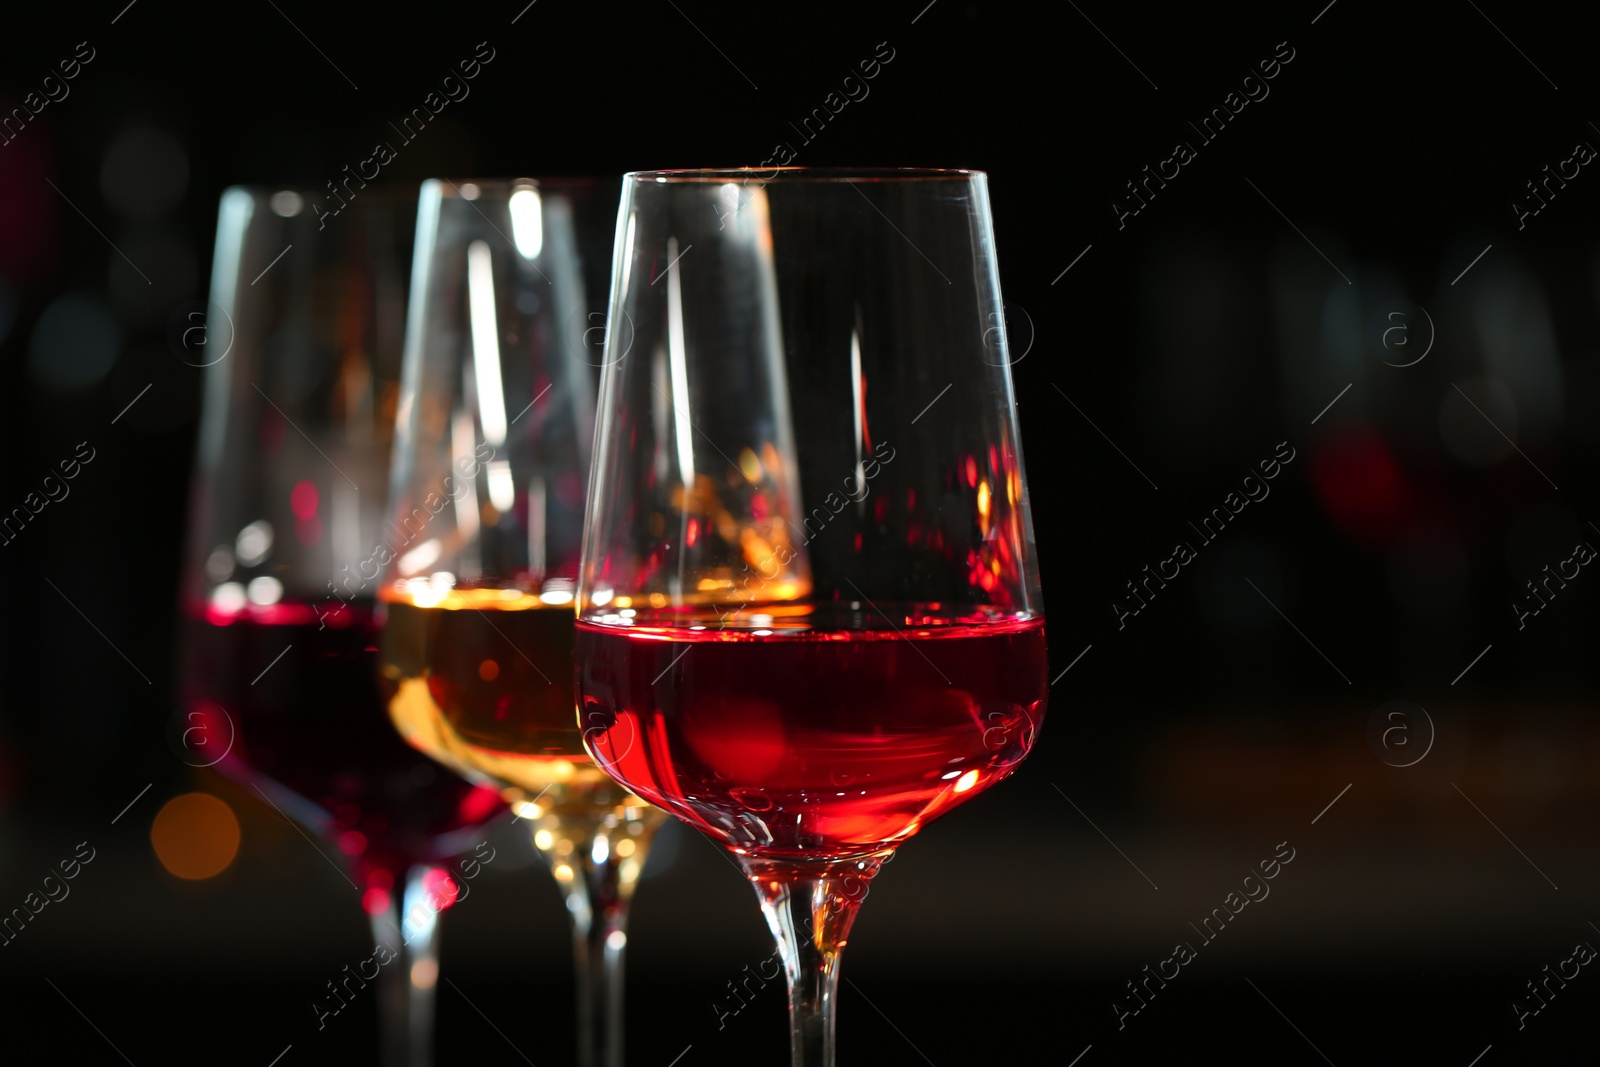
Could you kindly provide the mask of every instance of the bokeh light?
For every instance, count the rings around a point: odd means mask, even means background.
[[[478,787],[469,792],[459,803],[457,809],[458,818],[468,822],[477,822],[486,817],[489,813],[498,809],[502,802],[497,791],[487,787]]]
[[[1370,427],[1359,426],[1337,432],[1316,446],[1309,463],[1311,483],[1324,512],[1352,538],[1368,544],[1385,545],[1414,509],[1413,494],[1387,441]]]
[[[197,881],[213,877],[225,870],[237,856],[240,842],[240,827],[234,812],[226,802],[209,793],[196,792],[181,795],[168,801],[157,814],[150,832],[151,843],[158,859],[167,871],[180,878]]]
[[[101,190],[107,202],[124,216],[139,219],[156,217],[180,204],[188,185],[189,165],[183,146],[171,135],[151,128],[137,127],[120,134],[108,149],[102,164],[100,178]]]
[[[443,868],[433,868],[426,873],[423,880],[424,890],[432,906],[437,910],[443,910],[454,904],[458,896],[459,890],[453,878]]]
[[[235,550],[239,562],[247,566],[255,566],[262,562],[270,552],[274,541],[274,532],[270,523],[264,520],[258,520],[247,525],[241,530],[236,539]]]
[[[308,520],[316,514],[319,496],[316,487],[309,481],[304,480],[297,483],[291,492],[291,507],[296,517],[302,520]]]
[[[63,390],[84,389],[100,381],[115,363],[119,342],[119,333],[111,310],[96,296],[70,292],[52,301],[41,314],[30,340],[29,365],[34,376],[47,387]]]
[[[389,892],[384,889],[376,887],[370,887],[364,893],[362,899],[364,910],[370,915],[377,915],[387,911],[390,906],[391,900]]]
[[[29,279],[47,271],[60,254],[58,222],[59,210],[70,210],[45,180],[58,174],[57,165],[45,141],[37,136],[14,139],[0,151],[0,271],[20,288],[26,289]],[[9,117],[21,101],[0,93],[0,113]]]
[[[282,190],[272,195],[269,202],[273,212],[281,217],[293,217],[299,214],[303,206],[303,198],[296,192],[292,190]]]

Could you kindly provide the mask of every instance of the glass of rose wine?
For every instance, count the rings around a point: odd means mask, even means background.
[[[180,672],[190,750],[331,844],[371,918],[378,970],[322,992],[316,1009],[323,1026],[370,982],[376,982],[385,1065],[423,1067],[431,1061],[438,913],[458,898],[460,885],[443,864],[483,839],[482,826],[502,811],[494,794],[432,764],[393,735],[379,688],[375,585],[358,577],[363,558],[384,541],[383,510],[404,316],[404,236],[415,198],[367,191],[356,210],[323,228],[315,224],[311,190],[229,188],[221,198],[210,303],[179,323],[181,349],[205,369],[204,399],[181,606],[184,637]]]
[[[532,825],[534,837],[568,901],[577,973],[578,1063],[583,1067],[621,1067],[623,968],[627,911],[652,838],[666,815],[616,784],[596,767],[583,747],[573,691],[574,601],[605,317],[589,298],[604,293],[618,184],[577,180],[427,181],[421,189],[392,482],[390,530],[397,540],[383,572],[383,669],[390,717],[406,742],[474,780],[494,787]]]
[[[832,1064],[839,955],[871,880],[895,849],[930,820],[1008,776],[1033,747],[1048,693],[1044,624],[985,176],[974,171],[780,169],[633,173],[624,179],[578,601],[577,658],[580,721],[595,762],[629,789],[721,842],[738,858],[756,891],[786,968],[795,1067]]]

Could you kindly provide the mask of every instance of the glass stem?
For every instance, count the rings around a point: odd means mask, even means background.
[[[402,913],[400,901],[397,894],[386,909],[371,915],[371,927],[375,943],[381,954],[375,952],[374,959],[389,960],[379,970],[377,978],[377,1003],[380,1033],[380,1051],[382,1067],[409,1067],[407,1047],[407,1007],[404,981],[400,975],[405,949],[400,928]]]
[[[434,867],[419,864],[407,872],[403,893],[386,910],[372,916],[372,928],[376,944],[385,950],[383,957],[387,962],[379,969],[378,996],[383,1067],[433,1067],[433,1048],[435,993],[438,971],[438,911],[426,884]]]
[[[790,1003],[792,1067],[835,1067],[835,1028],[840,956],[871,881],[891,853],[881,853],[855,860],[820,863],[777,862],[745,857],[740,860],[761,902],[762,910],[775,939],[785,973]]]
[[[535,842],[546,857],[564,895],[571,918],[576,976],[578,1067],[622,1067],[624,1038],[623,1006],[627,913],[658,817],[652,817],[636,835],[626,832],[633,822],[609,816],[556,812],[548,813],[535,823]],[[618,846],[623,846],[627,855],[618,855]]]

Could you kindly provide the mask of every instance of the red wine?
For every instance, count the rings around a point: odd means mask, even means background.
[[[371,607],[352,605],[324,613],[325,629],[307,605],[280,603],[267,608],[248,607],[233,615],[213,609],[188,624],[184,682],[189,720],[203,729],[207,744],[232,745],[216,767],[236,780],[261,789],[282,810],[335,844],[371,887],[389,889],[412,864],[446,859],[471,844],[471,832],[504,809],[495,792],[473,786],[404,744],[391,725],[379,690],[377,634]]]
[[[780,619],[764,629],[578,623],[577,649],[578,691],[586,745],[600,765],[634,791],[745,854],[771,859],[820,860],[865,855],[905,839],[934,817],[1007,776],[1032,748],[1042,721],[1048,688],[1044,621],[1036,618],[975,622],[930,617],[919,611],[897,630],[858,616],[849,628],[822,627],[814,617],[800,627]]]

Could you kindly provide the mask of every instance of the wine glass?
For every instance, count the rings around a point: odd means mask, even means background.
[[[564,892],[573,923],[578,1005],[578,1063],[621,1066],[623,970],[627,909],[654,833],[666,815],[619,787],[588,758],[576,720],[573,678],[574,601],[605,314],[589,298],[603,292],[618,184],[575,180],[429,181],[422,184],[392,483],[391,531],[398,538],[380,590],[387,614],[382,646],[390,715],[401,735],[413,746],[477,781],[492,784],[533,827],[534,840]]]
[[[419,1067],[431,1063],[437,915],[464,891],[443,864],[481,838],[480,827],[503,810],[494,794],[435,766],[393,736],[380,695],[370,552],[385,540],[382,522],[405,300],[402,240],[414,200],[368,189],[343,217],[318,227],[312,190],[229,188],[221,197],[210,305],[180,318],[181,348],[206,370],[182,601],[181,674],[187,738],[198,755],[227,750],[213,765],[331,844],[369,916],[378,948],[357,970],[376,965],[385,1065]],[[365,984],[346,982],[320,991],[315,1010],[323,1027]]]
[[[646,171],[625,176],[609,318],[633,328],[608,334],[578,600],[578,694],[589,749],[605,772],[725,845],[748,873],[782,955],[789,989],[793,1064],[832,1064],[839,953],[874,876],[896,848],[931,819],[1007,777],[1034,745],[1045,708],[1047,673],[1043,617],[984,173],[973,171]]]

